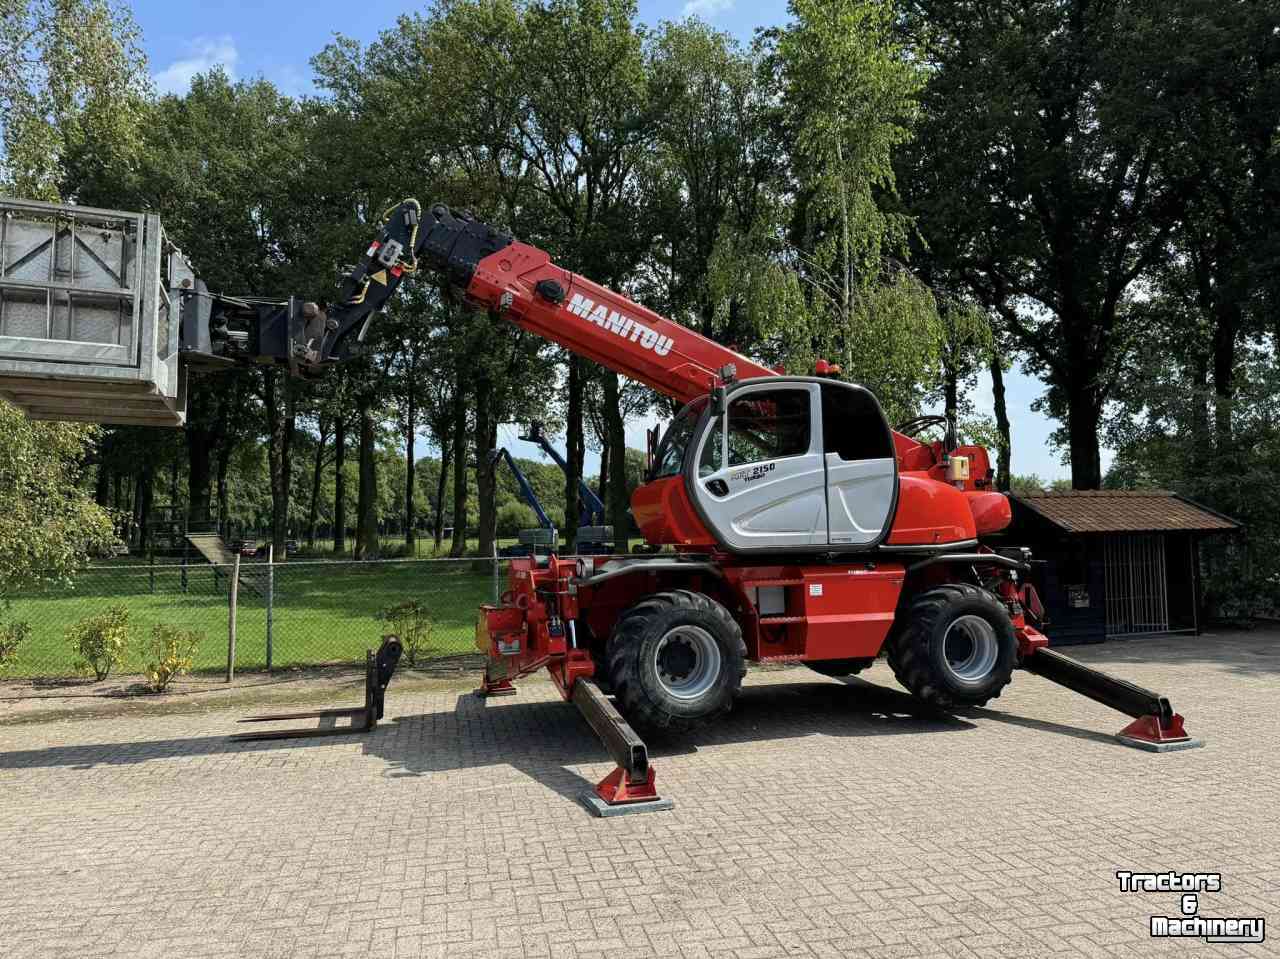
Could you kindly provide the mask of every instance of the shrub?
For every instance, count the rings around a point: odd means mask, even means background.
[[[405,657],[410,666],[417,666],[418,657],[426,653],[434,625],[426,609],[417,600],[406,600],[380,611],[377,618],[388,623],[391,631],[400,639]]]
[[[17,648],[30,635],[30,625],[23,621],[12,621],[0,625],[0,672],[8,667],[16,658]]]
[[[157,693],[163,693],[174,677],[191,672],[199,645],[206,639],[202,632],[181,630],[171,626],[158,624],[153,627],[152,637],[148,647],[150,657],[143,670],[150,688]]]
[[[496,530],[499,536],[512,537],[518,535],[519,530],[533,528],[539,526],[539,521],[532,508],[522,502],[510,501],[498,508],[496,519]]]
[[[77,670],[84,673],[92,671],[97,681],[105,680],[112,668],[122,663],[128,645],[130,633],[128,608],[120,605],[108,607],[106,612],[80,620],[67,630],[67,638],[78,658],[74,665]]]

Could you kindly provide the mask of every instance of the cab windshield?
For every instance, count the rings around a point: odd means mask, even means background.
[[[659,446],[651,479],[656,479],[678,475],[681,471],[686,449],[693,436],[696,425],[705,406],[708,401],[708,397],[701,397],[684,406],[673,420]]]

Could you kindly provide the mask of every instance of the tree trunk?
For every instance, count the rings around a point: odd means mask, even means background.
[[[583,409],[584,377],[583,360],[572,354],[569,359],[568,380],[568,397],[566,427],[566,448],[565,505],[566,551],[571,554],[574,549],[580,514],[579,501],[579,484],[582,477],[584,454]]]
[[[1074,384],[1067,390],[1072,488],[1078,490],[1095,490],[1101,488],[1102,476],[1098,435],[1101,416],[1101,401],[1097,394],[1097,388],[1091,383]],[[1080,373],[1081,377],[1089,374]]]
[[[129,537],[130,541],[141,547],[143,543],[141,509],[143,501],[142,491],[144,479],[143,469],[134,474],[130,507],[130,522],[131,528]]]
[[[993,404],[999,444],[997,451],[997,469],[996,486],[1001,492],[1009,493],[1011,486],[1011,434],[1006,402],[1006,391],[1003,377],[1002,356],[998,343],[993,343],[989,358],[989,368],[992,381]]]
[[[380,553],[380,543],[377,512],[377,482],[375,452],[375,425],[371,401],[362,398],[360,402],[359,475],[355,549],[353,557],[359,560],[379,558]]]
[[[328,431],[328,424],[322,415],[318,420],[318,433],[313,463],[312,482],[311,486],[306,539],[308,550],[314,549],[317,529],[319,498],[322,480],[324,457]]]
[[[224,524],[221,528],[225,534],[229,520],[228,474],[231,451],[229,444],[224,444],[219,451],[217,468],[216,491],[219,524]]]
[[[406,477],[404,495],[404,513],[406,554],[412,555],[416,541],[415,472],[414,442],[416,431],[416,413],[414,391],[415,384],[410,382],[408,390],[406,417]]]
[[[601,500],[608,505],[609,499],[609,481],[611,474],[610,440],[606,437],[601,441],[600,464],[600,471],[598,479],[598,494]],[[605,432],[609,433],[609,424],[606,412],[605,417]],[[608,403],[608,389],[606,385],[605,402]]]
[[[209,519],[213,476],[213,457],[226,441],[231,403],[229,388],[220,379],[207,382],[197,381],[191,384],[188,421],[184,431],[187,453],[188,477],[188,523],[206,523]],[[233,389],[238,394],[242,387],[241,377],[235,377]]]
[[[138,494],[136,498],[137,508],[138,538],[139,548],[144,551],[148,548],[151,542],[149,523],[153,504],[154,488],[154,467],[147,463],[138,475]]]
[[[288,516],[291,487],[291,445],[294,425],[292,381],[282,378],[277,369],[264,370],[264,396],[268,426],[268,454],[271,494],[271,537],[277,561],[284,561],[287,555],[286,546],[288,535]]]
[[[186,434],[188,469],[188,492],[189,496],[188,519],[189,524],[202,523],[208,519],[213,475],[213,452],[217,447],[216,439],[207,430],[189,429]]]
[[[434,552],[438,555],[442,544],[444,524],[444,500],[446,493],[449,468],[451,460],[451,444],[442,440],[440,444],[440,464],[436,490],[435,511],[433,526],[433,534]]]
[[[492,383],[487,377],[481,376],[476,380],[475,403],[474,445],[476,450],[476,473],[478,520],[478,555],[486,557],[492,555],[496,539],[496,476],[494,466],[486,453],[496,444],[496,419]]]
[[[466,402],[466,395],[459,388],[454,395],[454,419],[453,424],[454,446],[453,534],[449,556],[462,557],[466,551],[467,513],[467,469],[466,464],[468,449]]]
[[[95,502],[101,507],[106,508],[110,506],[110,488],[111,474],[104,462],[99,462],[97,469],[95,496]]]
[[[346,551],[346,486],[345,477],[346,435],[347,425],[345,416],[339,415],[335,421],[334,433],[335,453],[335,489],[333,529],[334,551],[337,555]]]
[[[943,370],[944,380],[944,412],[947,422],[947,436],[949,442],[957,425],[958,409],[958,378],[955,363],[946,363]]]
[[[1215,446],[1220,456],[1230,450],[1232,437],[1232,414],[1237,334],[1241,321],[1241,312],[1238,304],[1231,302],[1220,303],[1216,313],[1213,334],[1213,369]]]
[[[603,414],[608,437],[609,481],[607,486],[602,482],[601,493],[607,504],[609,518],[613,528],[614,550],[619,553],[629,553],[629,501],[627,488],[625,426],[621,411],[618,375],[611,370],[604,373],[604,407]]]

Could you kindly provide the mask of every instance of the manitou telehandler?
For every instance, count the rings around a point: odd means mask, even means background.
[[[307,378],[359,353],[369,324],[407,275],[428,270],[465,302],[652,388],[683,404],[659,442],[650,440],[650,472],[631,498],[633,518],[655,553],[641,556],[531,556],[511,560],[508,587],[499,604],[481,607],[475,638],[488,661],[480,693],[512,693],[517,678],[545,667],[564,698],[577,704],[619,764],[595,790],[597,811],[656,801],[654,776],[637,729],[684,733],[729,711],[742,686],[747,662],[801,663],[832,677],[855,674],[884,653],[897,679],[921,702],[941,710],[980,706],[999,695],[1019,666],[1131,715],[1122,740],[1158,750],[1193,745],[1167,699],[1053,653],[1039,629],[1042,605],[1027,582],[1030,551],[995,539],[1012,521],[1008,498],[992,488],[989,455],[980,447],[913,438],[933,417],[891,430],[875,397],[821,361],[811,376],[770,369],[553,263],[547,253],[442,204],[425,210],[412,198],[392,208],[332,304],[228,297],[211,293],[187,269],[171,293],[180,300],[180,354],[184,367],[206,369],[270,362]],[[360,729],[375,726],[400,648],[390,638],[368,662],[365,705],[350,711]]]

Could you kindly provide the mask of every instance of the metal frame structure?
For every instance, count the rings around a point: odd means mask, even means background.
[[[157,215],[0,198],[0,395],[24,410],[30,418],[133,425],[181,426],[185,420],[186,374],[178,358],[179,322],[174,303],[179,290],[194,283],[195,272],[167,238]],[[118,303],[114,333],[81,329],[77,310],[104,312],[103,302]],[[43,298],[45,318],[42,330],[34,331],[15,319],[18,304],[35,305]]]
[[[1105,534],[1103,541],[1106,601],[1106,631],[1108,636],[1132,636],[1169,633],[1167,547],[1165,536],[1160,533]]]

